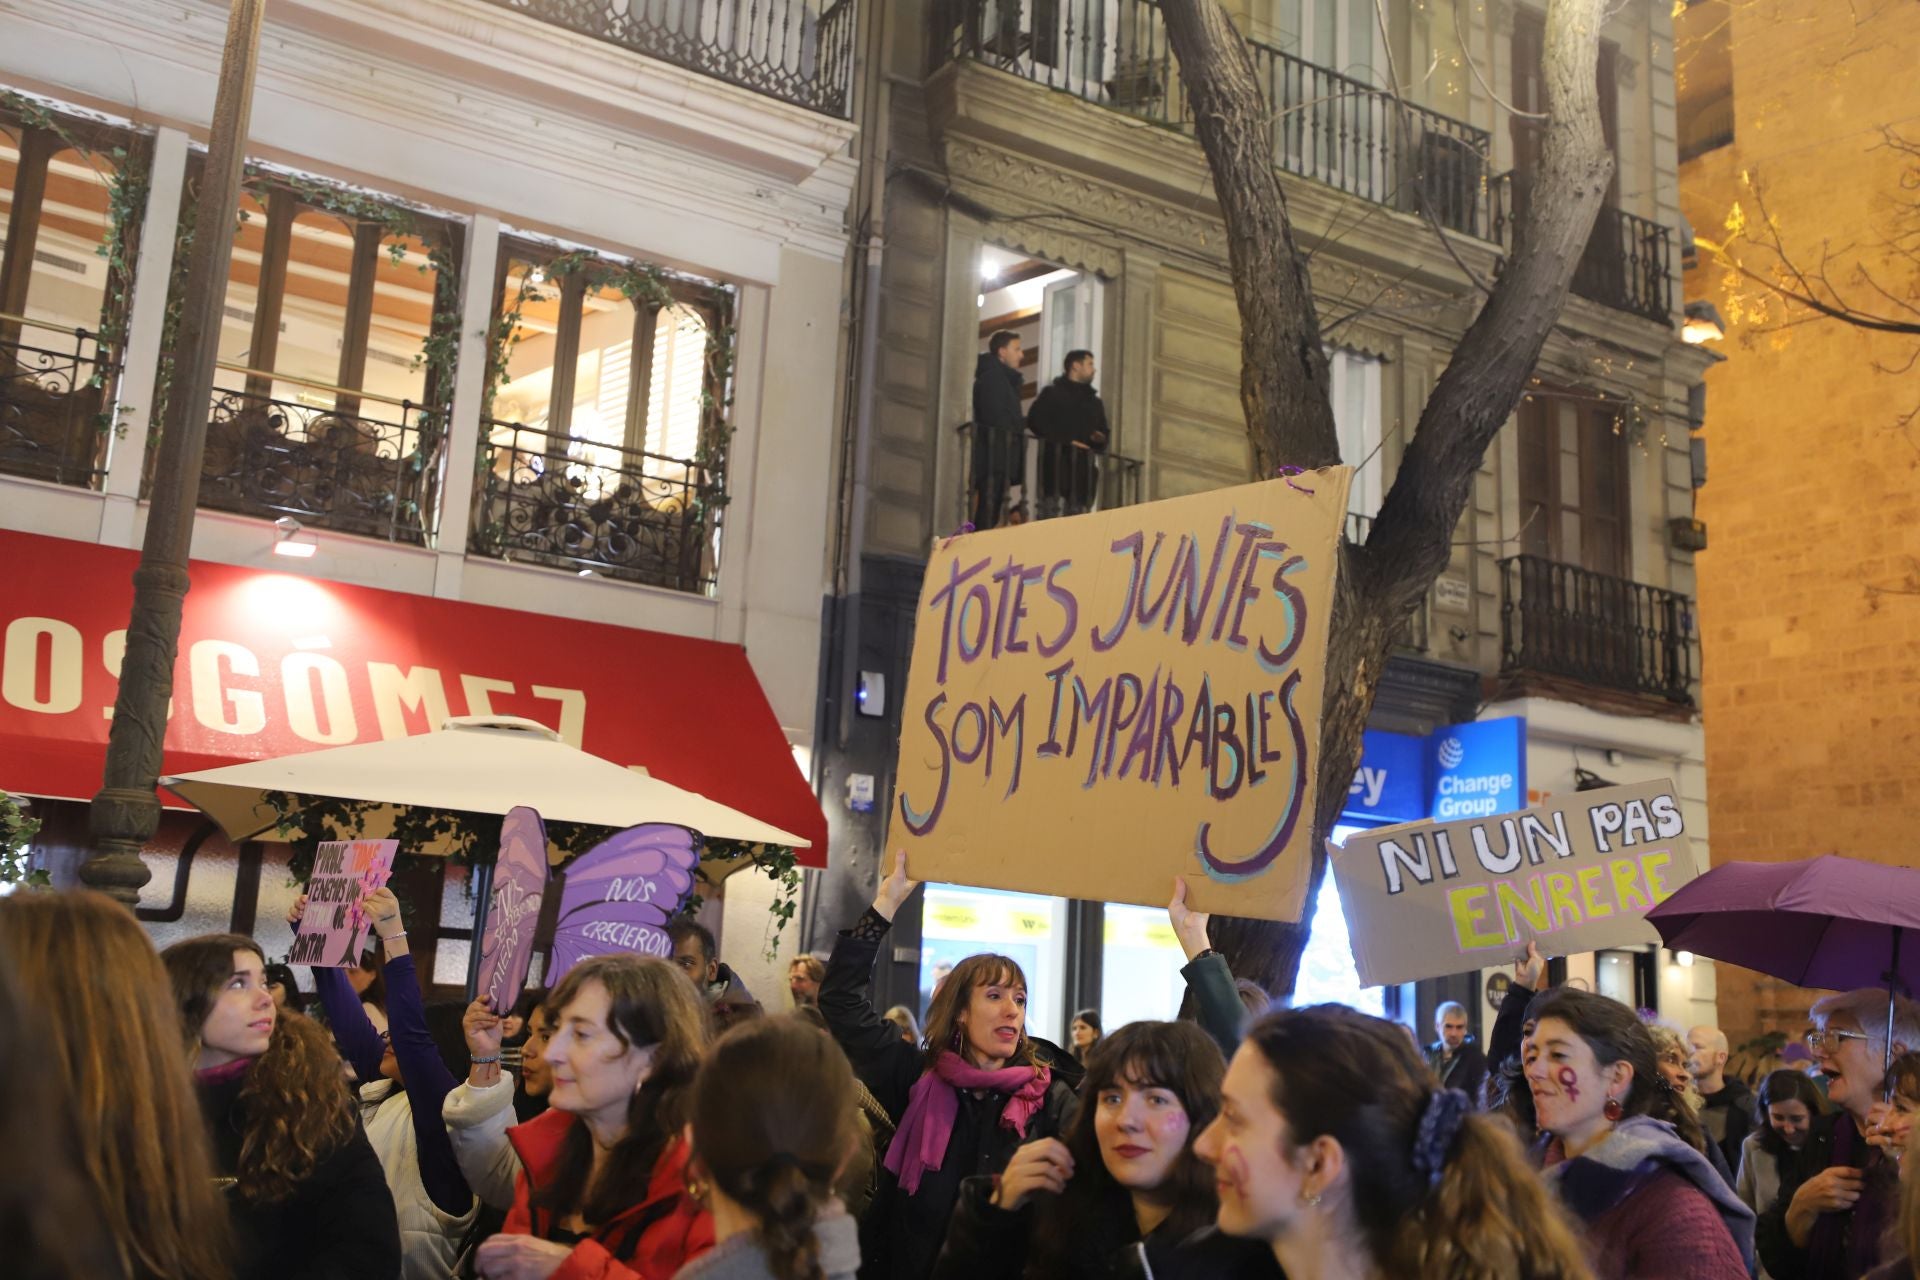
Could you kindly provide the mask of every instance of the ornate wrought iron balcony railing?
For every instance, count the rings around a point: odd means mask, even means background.
[[[1141,499],[1142,465],[1138,459],[1073,444],[1045,441],[1023,430],[1011,430],[966,423],[959,428],[962,439],[962,509],[977,528],[1092,512],[1137,504]]]
[[[202,468],[199,506],[274,519],[287,515],[308,526],[420,545],[430,542],[437,520],[437,471],[444,434],[444,413],[280,375],[253,373],[245,391],[215,389]],[[332,408],[271,395],[273,382],[318,389],[333,397]]]
[[[856,0],[488,0],[489,3],[819,112],[844,118],[849,112]]]
[[[1693,613],[1691,599],[1675,592],[1532,556],[1517,556],[1501,561],[1503,674],[1551,676],[1622,692],[1655,696],[1681,706],[1693,706]]]
[[[1601,209],[1573,278],[1573,294],[1671,327],[1672,237],[1666,226],[1608,205]],[[1504,248],[1512,248],[1513,227],[1526,200],[1528,185],[1524,174],[1506,173],[1493,180],[1490,193],[1494,240]]]
[[[1270,129],[1274,162],[1280,169],[1344,190],[1364,200],[1409,213],[1427,207],[1444,226],[1482,239],[1493,236],[1486,181],[1490,141],[1487,132],[1423,107],[1399,104],[1384,90],[1257,42],[1250,42],[1258,79],[1273,114]],[[1099,104],[1190,133],[1193,122],[1177,63],[1168,46],[1162,15],[1153,0],[932,0],[935,63],[961,59],[976,61]]]
[[[715,584],[717,535],[725,499],[723,466],[634,450],[579,437],[556,435],[534,427],[488,420],[482,424],[485,470],[478,485],[468,550],[474,554],[545,565],[693,593],[709,593]]]
[[[96,488],[102,477],[108,437],[107,428],[118,352],[86,329],[67,330],[7,314],[0,314],[0,472],[82,488]]]

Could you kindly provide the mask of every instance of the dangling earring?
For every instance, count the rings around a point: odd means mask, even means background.
[[[948,1048],[950,1052],[957,1054],[961,1052],[964,1042],[963,1028],[956,1022],[949,1043]]]
[[[1311,1208],[1317,1208],[1321,1203],[1322,1198],[1321,1194],[1317,1193],[1307,1194],[1304,1189],[1300,1197],[1302,1203]]]
[[[1620,1101],[1616,1098],[1609,1097],[1603,1107],[1603,1116],[1610,1122],[1617,1122],[1623,1117],[1624,1109]]]

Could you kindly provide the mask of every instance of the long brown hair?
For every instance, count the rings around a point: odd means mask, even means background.
[[[691,1109],[695,1158],[716,1187],[755,1217],[754,1235],[776,1280],[822,1280],[815,1226],[820,1211],[834,1196],[836,1177],[858,1142],[854,1077],[846,1056],[828,1035],[795,1019],[775,1018],[738,1024],[715,1042],[694,1086]]]
[[[926,1064],[930,1070],[942,1051],[960,1052],[956,1043],[961,1040],[959,1016],[970,1007],[972,993],[976,988],[997,985],[1017,988],[1024,994],[1028,986],[1022,967],[1009,956],[983,953],[967,957],[955,966],[932,998],[925,1023]],[[1040,1065],[1023,1021],[1020,1038],[1009,1063]]]
[[[1682,1141],[1704,1153],[1707,1140],[1698,1119],[1684,1095],[1674,1090],[1659,1071],[1657,1040],[1635,1011],[1613,998],[1562,986],[1535,996],[1525,1013],[1530,1035],[1540,1020],[1551,1017],[1566,1023],[1588,1045],[1602,1068],[1625,1061],[1633,1072],[1627,1095],[1621,1101],[1623,1116],[1644,1115],[1671,1123]]]
[[[1502,1120],[1466,1113],[1450,1142],[1423,1126],[1440,1091],[1403,1027],[1336,1004],[1271,1014],[1250,1028],[1247,1043],[1273,1070],[1272,1099],[1299,1146],[1328,1135],[1340,1144],[1351,1182],[1353,1211],[1377,1267],[1383,1274],[1441,1280],[1587,1280],[1591,1276],[1578,1238]],[[1424,1170],[1418,1163],[1421,1145],[1428,1145]]]
[[[216,1190],[206,1128],[181,1050],[179,1027],[165,973],[145,933],[126,909],[103,895],[86,891],[66,893],[17,893],[0,900],[0,950],[23,998],[35,1002],[50,1049],[37,1068],[65,1079],[72,1102],[72,1145],[122,1275],[173,1280],[222,1280],[230,1274],[228,1210]],[[32,1161],[37,1153],[15,1151],[11,1158]]]
[[[626,1133],[608,1155],[598,1178],[593,1177],[593,1139],[585,1123],[572,1124],[564,1140],[554,1176],[533,1196],[533,1204],[559,1218],[577,1210],[589,1227],[598,1227],[645,1199],[654,1166],[685,1119],[686,1101],[708,1041],[709,1016],[706,1002],[683,971],[669,961],[623,953],[592,957],[574,966],[546,1000],[555,1021],[589,983],[599,983],[609,995],[608,1029],[624,1048],[654,1049],[648,1077],[629,1103]]]
[[[96,1216],[78,1161],[76,1127],[64,1079],[35,1056],[49,1039],[38,1011],[27,1006],[16,991],[10,965],[0,965],[0,1079],[7,1082],[0,1094],[0,1151],[31,1154],[31,1159],[0,1159],[0,1240],[5,1241],[11,1280],[90,1280],[113,1271],[113,1252],[100,1237],[73,1229]]]
[[[1225,1063],[1215,1042],[1192,1022],[1147,1022],[1130,1023],[1090,1046],[1079,1108],[1064,1140],[1073,1158],[1074,1173],[1060,1197],[1041,1201],[1041,1225],[1035,1231],[1027,1275],[1072,1275],[1089,1239],[1115,1242],[1134,1238],[1138,1230],[1131,1194],[1114,1179],[1105,1164],[1095,1125],[1101,1094],[1123,1082],[1138,1088],[1165,1088],[1177,1097],[1189,1120],[1188,1141],[1158,1192],[1172,1209],[1155,1233],[1177,1242],[1212,1222],[1219,1211],[1215,1174],[1193,1151],[1193,1142],[1218,1114]]]
[[[235,1173],[235,1192],[244,1199],[263,1204],[283,1201],[353,1134],[357,1123],[353,1101],[342,1084],[341,1062],[325,1030],[290,1008],[278,1011],[268,1048],[249,1068],[239,1096],[246,1127]],[[234,952],[246,951],[265,959],[255,940],[235,933],[197,936],[169,946],[161,954],[180,1015],[190,1061],[200,1050],[200,1033],[226,980],[232,976]]]

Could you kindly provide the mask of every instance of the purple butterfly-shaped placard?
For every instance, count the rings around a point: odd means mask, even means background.
[[[644,824],[618,832],[579,857],[566,869],[547,980],[549,988],[557,983],[576,962],[593,955],[626,952],[665,957],[672,951],[664,927],[690,894],[703,837],[689,828],[670,824]]]
[[[481,939],[481,963],[477,984],[478,995],[491,998],[493,1010],[505,1014],[518,1000],[528,973],[548,875],[547,840],[542,820],[534,809],[522,806],[509,810],[504,819],[486,926]]]

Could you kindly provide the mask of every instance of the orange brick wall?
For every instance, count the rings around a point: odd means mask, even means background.
[[[1897,421],[1920,406],[1920,364],[1903,377],[1875,372],[1874,364],[1902,366],[1920,340],[1880,337],[1830,323],[1800,325],[1777,337],[1756,333],[1752,319],[1735,320],[1735,287],[1703,251],[1700,267],[1687,274],[1687,298],[1710,298],[1729,321],[1724,362],[1708,374],[1708,485],[1699,493],[1698,512],[1709,528],[1710,548],[1698,560],[1710,822],[1714,860],[1788,860],[1831,852],[1894,863],[1920,862],[1920,416],[1903,433]],[[1920,5],[1884,6],[1859,30],[1832,0],[1741,0],[1731,6],[1735,141],[1682,166],[1683,207],[1700,237],[1718,242],[1736,200],[1750,220],[1757,214],[1742,171],[1759,180],[1784,238],[1816,260],[1821,242],[1865,242],[1886,226],[1901,166],[1879,143],[1881,123],[1903,121],[1908,137],[1920,138]],[[1730,966],[1719,969],[1720,1018],[1736,1043],[1759,1030],[1800,1031],[1809,995]],[[1920,271],[1885,266],[1881,283],[1920,306]]]

